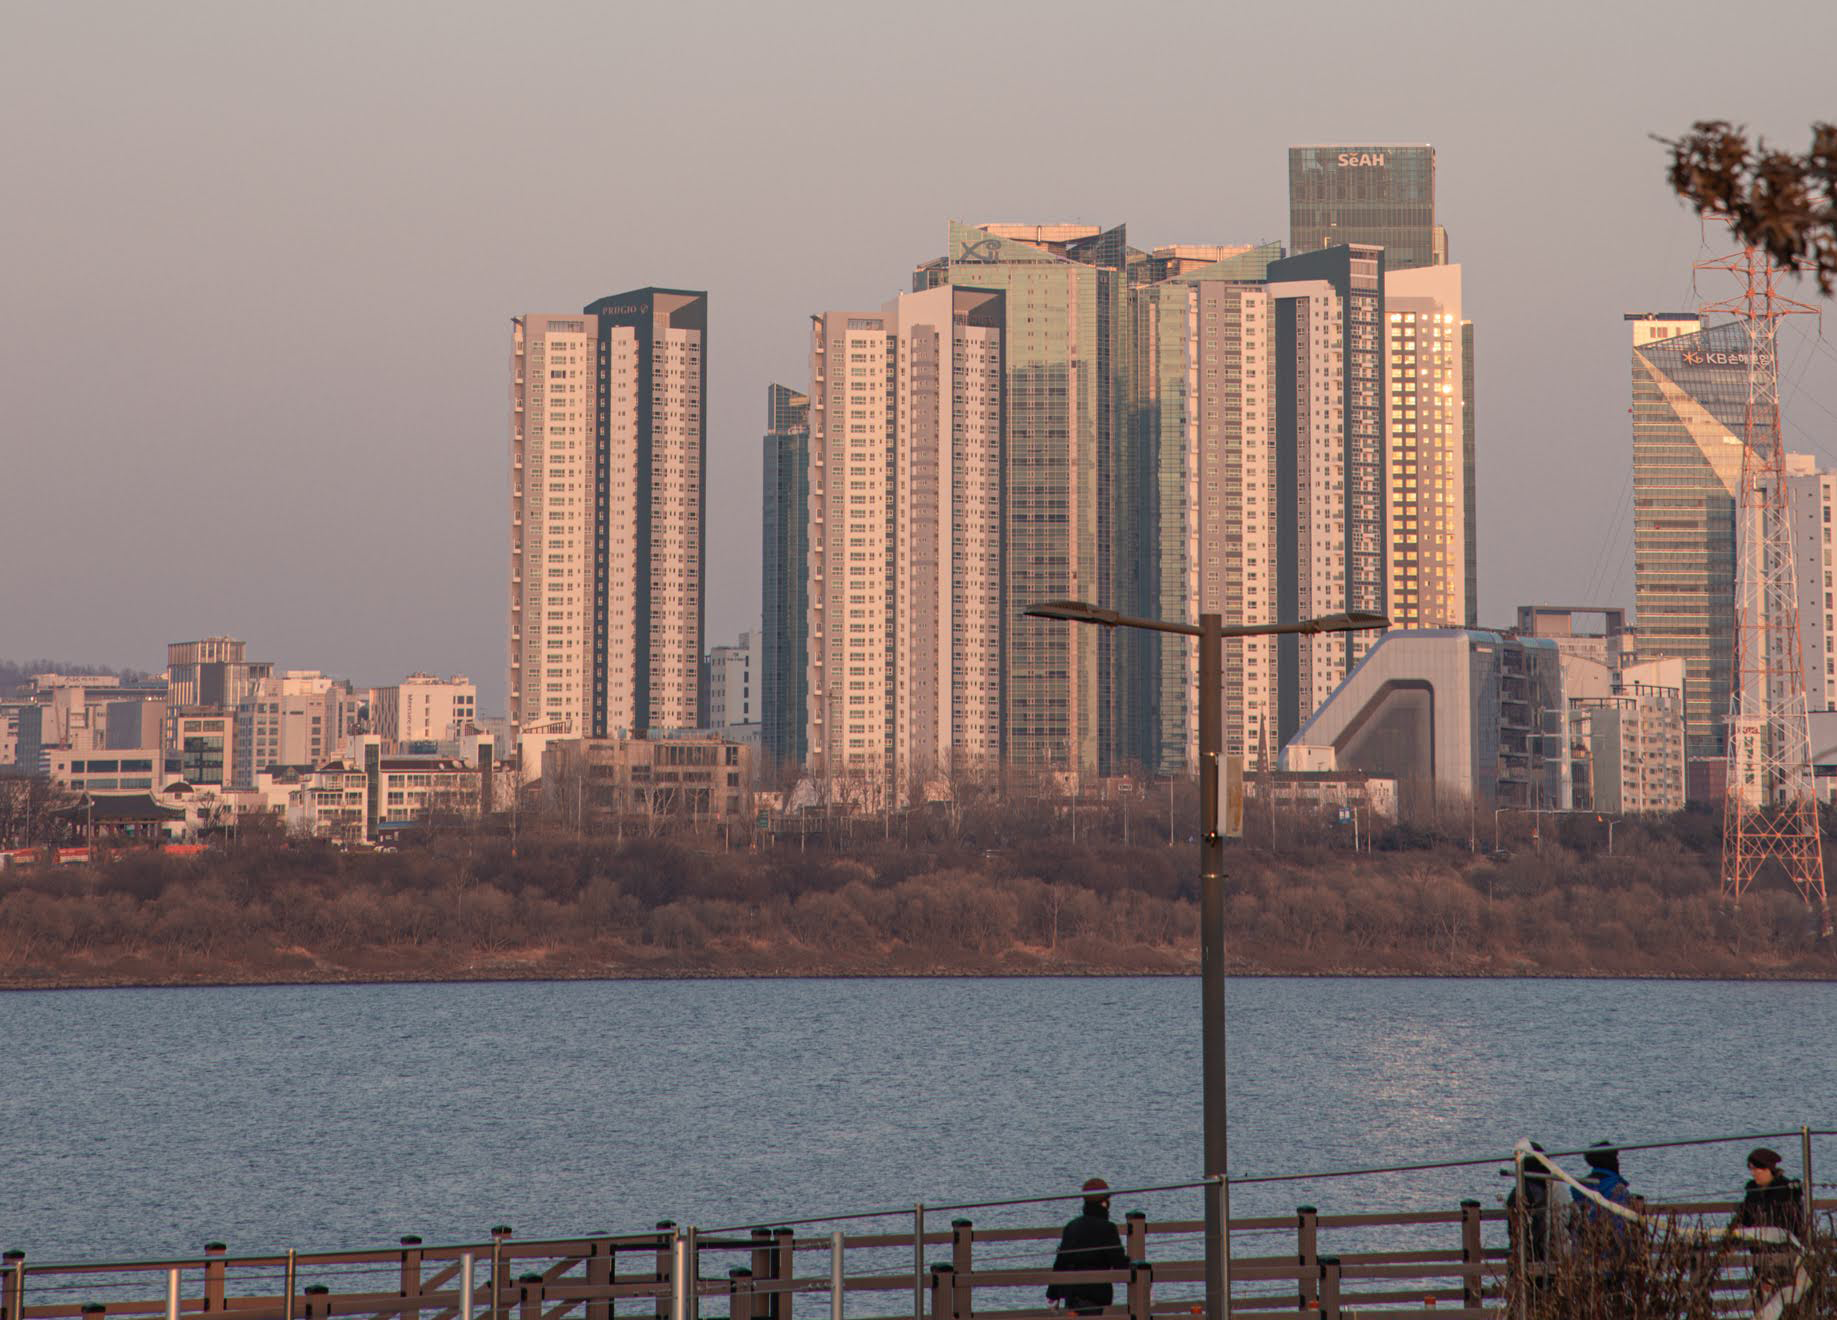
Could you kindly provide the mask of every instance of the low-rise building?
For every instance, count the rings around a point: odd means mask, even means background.
[[[456,741],[470,732],[477,716],[475,683],[461,674],[443,679],[427,673],[415,673],[398,684],[373,688],[371,700],[371,730],[382,738],[385,751],[395,755],[415,744],[438,744]]]
[[[552,742],[546,749],[542,765],[543,799],[561,816],[587,823],[636,822],[664,828],[668,823],[741,822],[752,817],[752,746],[716,736],[693,735],[654,739],[580,739]]]
[[[100,794],[160,792],[180,776],[175,765],[158,745],[131,749],[75,750],[56,747],[47,751],[48,774],[52,781],[78,792]]]

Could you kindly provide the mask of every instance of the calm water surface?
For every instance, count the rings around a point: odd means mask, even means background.
[[[645,1228],[660,1217],[700,1225],[1061,1191],[1098,1172],[1118,1186],[1189,1180],[1198,1173],[1198,982],[1151,979],[692,981],[57,992],[0,994],[0,1243],[44,1260],[192,1254],[215,1237],[240,1250],[380,1245],[412,1231],[432,1242],[476,1240],[501,1221],[523,1236]],[[1258,979],[1230,984],[1231,1145],[1234,1176],[1495,1155],[1523,1134],[1560,1146],[1837,1125],[1837,985],[1566,981]],[[1287,1213],[1301,1200],[1331,1211],[1382,1205],[1448,1208],[1466,1194],[1492,1205],[1506,1186],[1491,1167],[1372,1180],[1237,1187],[1233,1213]],[[1745,1147],[1627,1156],[1626,1169],[1640,1191],[1672,1197],[1740,1186]],[[1199,1214],[1196,1197],[1123,1198],[1157,1216]],[[1837,1175],[1837,1140],[1821,1145],[1822,1181]]]

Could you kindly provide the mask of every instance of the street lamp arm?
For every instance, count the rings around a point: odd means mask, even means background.
[[[1083,601],[1062,600],[1045,602],[1027,607],[1023,612],[1026,616],[1111,627],[1125,627],[1190,636],[1201,636],[1199,624],[1133,617]],[[1342,612],[1291,622],[1221,626],[1220,637],[1239,637],[1284,634],[1316,635],[1324,633],[1384,629],[1391,623],[1385,615],[1363,612]]]

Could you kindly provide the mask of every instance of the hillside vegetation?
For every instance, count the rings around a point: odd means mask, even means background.
[[[728,851],[716,837],[613,841],[549,833],[437,832],[395,852],[353,853],[275,839],[245,841],[189,858],[130,852],[91,867],[35,868],[0,875],[0,984],[15,986],[461,978],[775,975],[1192,973],[1198,967],[1196,848],[1104,838],[1073,844],[1048,823],[1005,831],[994,849],[947,837],[909,843],[880,837]],[[1829,977],[1837,964],[1805,907],[1782,880],[1753,890],[1737,913],[1718,902],[1715,821],[1701,816],[1648,825],[1622,823],[1610,857],[1595,838],[1550,838],[1495,861],[1434,836],[1391,831],[1371,853],[1315,842],[1278,848],[1254,839],[1230,849],[1227,912],[1232,973]]]

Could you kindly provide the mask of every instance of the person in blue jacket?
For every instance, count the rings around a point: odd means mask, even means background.
[[[1617,1148],[1604,1140],[1590,1147],[1583,1153],[1589,1170],[1582,1183],[1613,1203],[1631,1208],[1634,1200],[1629,1185],[1620,1172]],[[1592,1221],[1612,1220],[1619,1224],[1626,1224],[1626,1220],[1609,1212],[1579,1190],[1571,1188],[1571,1197],[1582,1210],[1584,1217]]]

